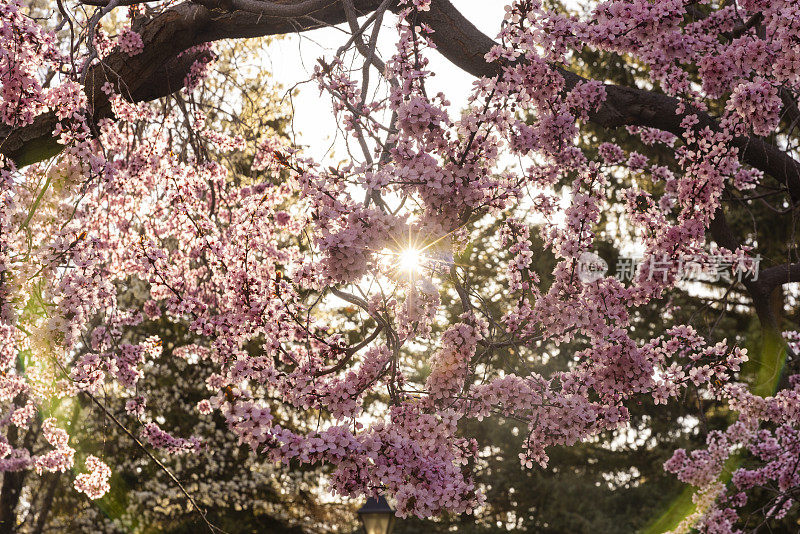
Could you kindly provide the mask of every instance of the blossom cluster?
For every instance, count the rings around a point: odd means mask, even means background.
[[[731,384],[724,388],[731,408],[739,413],[738,420],[725,431],[713,431],[708,434],[706,448],[688,453],[680,448],[665,464],[665,469],[677,475],[679,479],[698,488],[694,501],[702,504],[694,514],[685,519],[681,527],[695,526],[702,533],[738,534],[743,532],[738,526],[739,512],[747,503],[754,489],[767,488],[772,495],[765,509],[765,520],[780,519],[796,504],[796,490],[800,485],[800,474],[797,469],[797,460],[800,455],[800,376],[795,375],[790,378],[791,387],[783,390],[773,396],[762,398],[751,393],[741,384]],[[730,486],[721,483],[722,473],[734,465]],[[750,458],[746,466],[742,466],[745,454]]]
[[[119,33],[117,40],[117,46],[126,54],[130,56],[136,55],[142,52],[144,45],[140,34],[128,28]]]
[[[86,466],[90,473],[79,473],[75,478],[74,486],[77,491],[84,493],[91,499],[98,499],[107,493],[111,489],[108,480],[111,475],[111,469],[102,461],[93,455],[89,455],[86,460]]]

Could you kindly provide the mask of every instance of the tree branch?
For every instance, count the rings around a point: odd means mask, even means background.
[[[800,282],[800,263],[789,263],[778,266],[771,267],[762,271],[759,276],[759,281],[761,281],[765,287],[772,289],[781,285],[794,282]]]
[[[279,3],[263,0],[227,0],[230,8],[273,17],[301,17],[309,15],[324,8],[336,3],[338,0],[305,0],[298,3]],[[207,4],[202,1],[197,3]]]
[[[430,11],[420,13],[420,21],[428,24],[434,31],[431,37],[441,53],[454,64],[473,75],[492,77],[500,74],[502,67],[498,62],[487,63],[483,57],[496,43],[481,32],[470,22],[447,0],[433,0]],[[604,84],[607,98],[598,111],[589,114],[590,122],[608,129],[629,125],[651,127],[670,132],[680,137],[684,131],[680,124],[684,116],[676,114],[679,102],[676,98],[641,89],[610,84]],[[732,143],[739,149],[742,161],[763,171],[787,187],[793,200],[800,200],[800,163],[773,145],[758,137],[737,137]],[[570,90],[579,83],[588,80],[560,66],[553,66],[565,78],[565,89]],[[719,124],[707,113],[695,112],[699,120],[698,128],[708,127],[719,132]]]
[[[83,390],[83,393],[109,418],[118,426],[155,465],[165,473],[187,499],[195,511],[201,518],[205,525],[212,533],[217,532],[225,534],[223,530],[210,523],[204,510],[200,508],[196,501],[193,497],[176,477],[159,459],[155,457],[139,439],[106,408],[91,392]]]
[[[107,97],[99,88],[107,81],[112,81],[133,101],[149,100],[167,95],[180,89],[183,81],[169,76],[169,65],[184,51],[195,45],[223,39],[283,34],[314,29],[326,24],[335,25],[346,21],[345,11],[338,0],[307,0],[281,3],[252,0],[199,0],[203,5],[187,2],[169,9],[150,20],[140,29],[145,45],[143,52],[131,58],[117,49],[101,64],[92,66],[86,82],[86,90],[95,121],[111,115]],[[431,37],[439,52],[455,65],[475,76],[497,76],[503,67],[498,63],[487,63],[483,57],[496,43],[473,25],[447,0],[433,0],[429,11],[419,13],[419,22],[428,24],[434,31]],[[600,109],[588,116],[591,122],[605,128],[633,125],[657,128],[681,136],[681,117],[676,112],[679,102],[675,98],[636,88],[605,84],[607,98]],[[33,125],[15,130],[0,130],[0,151],[21,166],[56,154],[62,149],[51,135],[56,122],[54,114],[49,113],[38,117]],[[793,200],[800,200],[800,162],[761,138],[751,136],[735,138],[733,145],[739,149],[742,161],[763,171],[787,187]],[[258,16],[242,11],[228,9],[228,2],[256,2],[264,9]],[[559,66],[554,66],[564,77],[567,90],[586,79]],[[356,0],[354,4],[360,13],[371,13],[381,5],[380,0]],[[719,130],[719,124],[706,113],[697,113],[700,122],[697,126]],[[314,18],[307,16],[313,10]]]
[[[273,16],[228,10],[221,0],[201,0],[204,4],[185,2],[170,8],[134,28],[142,37],[144,47],[141,53],[131,56],[116,48],[104,61],[88,66],[84,85],[93,124],[112,115],[109,98],[101,89],[103,83],[110,82],[128,99],[134,102],[152,100],[174,93],[183,87],[185,74],[199,56],[192,57],[182,53],[197,45],[227,38],[244,38],[292,33],[345,22],[346,18],[343,8],[332,0],[306,0],[285,5],[285,13],[297,13],[306,15],[313,11],[314,17]],[[33,124],[20,128],[0,127],[0,152],[14,161],[17,166],[23,166],[58,154],[63,148],[52,134],[58,121],[54,112],[48,112],[37,117]],[[370,12],[378,8],[380,0],[355,0],[354,5],[360,12]]]

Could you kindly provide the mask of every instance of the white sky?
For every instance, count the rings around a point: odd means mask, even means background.
[[[269,48],[270,56],[267,60],[273,78],[287,88],[310,78],[318,58],[323,57],[329,59],[335,55],[337,48],[346,42],[350,35],[341,30],[345,25],[334,28],[327,28],[287,36],[272,43]],[[328,94],[320,96],[316,81],[299,85],[299,93],[293,100],[295,142],[307,147],[306,153],[318,161],[326,160],[332,163],[346,158],[345,147],[340,136],[336,137],[336,125]],[[439,54],[431,51],[426,56],[430,59],[429,69],[437,74],[426,83],[430,95],[442,90],[452,103],[451,116],[455,117],[465,105],[474,77],[455,67]],[[499,31],[507,0],[453,0],[460,12],[488,36],[495,37]],[[387,12],[379,41],[378,52],[385,61],[393,54],[396,35],[395,27],[396,17]],[[374,68],[371,73],[371,87],[374,88],[378,75]],[[333,153],[327,152],[329,147],[333,147]]]

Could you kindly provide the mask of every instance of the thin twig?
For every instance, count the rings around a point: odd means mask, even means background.
[[[189,501],[195,510],[212,533],[217,532],[227,534],[225,531],[215,526],[209,522],[204,511],[199,506],[195,500],[188,492],[172,472],[146,448],[144,444],[129,430],[93,395],[87,391],[83,391],[121,430],[130,437],[139,448],[162,470],[163,470]]]

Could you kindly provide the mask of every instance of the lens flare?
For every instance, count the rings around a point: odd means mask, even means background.
[[[408,248],[401,251],[398,255],[398,265],[401,270],[411,273],[418,271],[422,267],[423,259],[421,251],[414,248]]]

